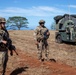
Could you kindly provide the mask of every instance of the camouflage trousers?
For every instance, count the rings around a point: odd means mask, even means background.
[[[48,60],[49,50],[49,48],[47,40],[41,40],[37,46],[38,52],[38,59],[43,59]]]
[[[8,52],[6,51],[0,51],[0,75],[4,75],[5,73],[7,63],[8,59]]]

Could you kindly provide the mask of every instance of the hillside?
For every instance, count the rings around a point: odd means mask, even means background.
[[[34,39],[33,32],[35,31],[29,30],[31,31],[26,30],[28,31],[9,31],[11,39],[13,40],[13,43],[16,47],[16,51],[17,51],[19,55],[17,56],[14,52],[14,55],[12,56],[9,55],[9,60],[7,66],[6,75],[76,75],[76,57],[75,59],[76,55],[76,46],[72,44],[68,44],[64,43],[61,44],[55,43],[55,31],[50,31],[50,38],[48,39],[49,45],[49,57],[50,61],[48,61],[42,62],[37,59],[37,51]],[[50,60],[53,59],[57,62],[52,61]]]

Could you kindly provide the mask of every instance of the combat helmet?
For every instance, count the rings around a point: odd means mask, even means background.
[[[2,22],[6,22],[6,19],[2,17],[0,17],[0,24]]]
[[[40,24],[41,23],[45,23],[45,21],[44,20],[40,20],[39,23]]]

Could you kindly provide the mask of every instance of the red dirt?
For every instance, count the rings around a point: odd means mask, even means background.
[[[12,59],[11,65],[12,64],[9,69],[8,67],[7,68],[6,73],[6,75],[76,75],[76,68],[71,67],[61,63],[56,62],[55,64],[55,62],[47,61],[42,62],[40,61],[36,58],[32,57],[28,54],[20,50],[17,50],[19,54],[17,57],[14,53],[14,56],[11,56],[10,59]],[[25,69],[25,71],[20,69],[23,68]],[[31,72],[32,69],[33,69],[35,70]],[[9,61],[9,64],[7,66],[10,66],[9,65],[10,63]],[[42,69],[39,71],[37,70]],[[24,68],[25,67],[27,68]]]
[[[29,39],[33,37],[30,37],[28,36],[32,34],[27,34],[27,37],[24,36],[24,38],[19,37],[18,34],[21,35],[17,32],[20,32],[18,31],[17,30],[15,34],[15,31],[11,31],[10,33],[12,33],[11,36],[11,38],[15,40],[15,41],[12,42],[16,45],[18,54],[20,55],[17,56],[14,52],[14,55],[12,56],[9,55],[9,58],[6,71],[5,75],[76,75],[76,68],[70,66],[63,63],[59,61],[54,62],[52,61],[47,61],[41,62],[41,61],[37,59],[37,52],[35,51],[36,47],[34,44],[34,41]],[[23,41],[26,42],[24,45]],[[35,49],[32,47],[35,46]],[[25,35],[27,32],[29,31],[25,32]],[[51,44],[53,48],[54,48],[52,44]],[[18,35],[15,35],[16,33]],[[19,43],[20,40],[21,43]],[[22,31],[21,34],[23,33]],[[29,47],[30,44],[30,49]],[[32,42],[29,42],[30,41]],[[22,47],[23,46],[25,47]]]

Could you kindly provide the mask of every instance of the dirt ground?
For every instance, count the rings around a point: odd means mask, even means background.
[[[28,31],[28,30],[26,31],[9,31],[11,39],[13,40],[13,44],[16,46],[16,50],[18,53],[18,54],[17,56],[14,51],[13,54],[14,52],[13,56],[10,56],[10,52],[9,54],[9,58],[7,66],[5,75],[76,75],[76,46],[72,44],[63,43],[61,44],[55,43],[55,31],[50,31],[50,38],[48,39],[49,45],[49,59],[51,60],[42,62],[39,59],[38,61],[37,50],[35,43],[34,37],[33,33],[35,32],[32,30]],[[56,61],[51,61],[54,60]]]

